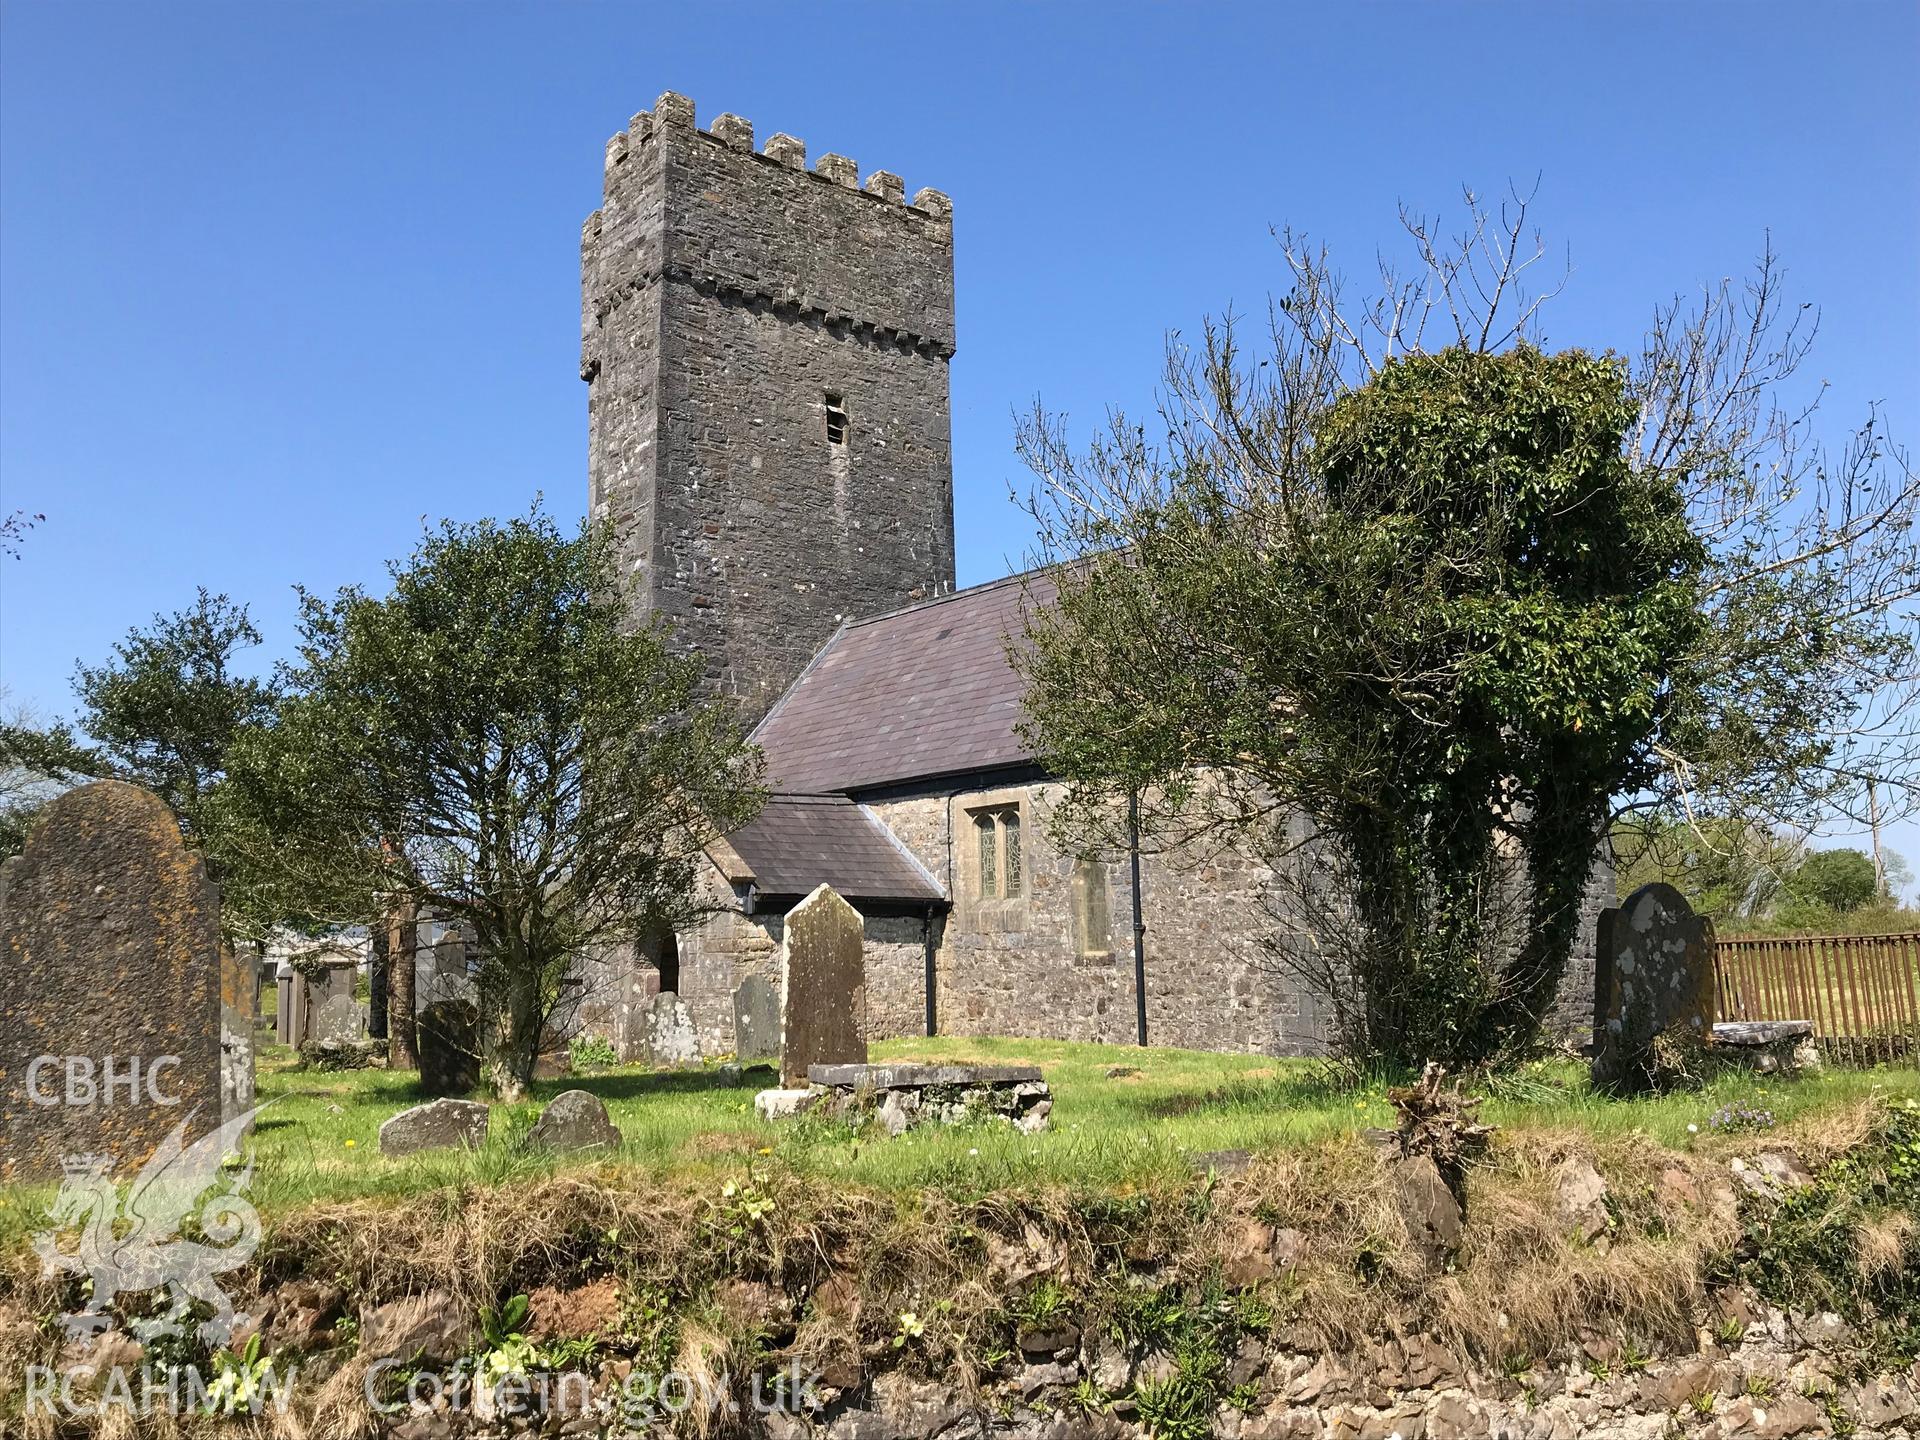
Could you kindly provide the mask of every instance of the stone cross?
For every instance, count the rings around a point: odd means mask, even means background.
[[[79,787],[52,800],[21,854],[0,866],[0,1181],[59,1175],[65,1156],[112,1155],[122,1173],[131,1173],[178,1124],[191,1118],[190,1139],[217,1128],[222,1114],[222,969],[219,896],[197,856],[187,851],[172,813],[158,797],[134,785],[105,780]]]
[[[1691,1044],[1711,1044],[1716,1008],[1713,928],[1710,920],[1697,914],[1673,887],[1657,882],[1636,890],[1617,908],[1604,911],[1599,918],[1596,972],[1596,1023],[1593,1071],[1595,1087],[1610,1092],[1638,1092],[1651,1086],[1655,1039],[1672,1030]]]
[[[856,909],[824,883],[786,915],[780,959],[780,1069],[784,1086],[800,1089],[808,1084],[808,1066],[818,1064],[863,1063],[867,1060],[863,921]]]

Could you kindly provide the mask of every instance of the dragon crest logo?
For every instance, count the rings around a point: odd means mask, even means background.
[[[252,1163],[236,1171],[225,1166],[263,1105],[238,1116],[190,1144],[185,1139],[196,1110],[179,1123],[124,1189],[111,1178],[112,1155],[71,1155],[63,1158],[64,1178],[48,1213],[53,1227],[37,1235],[32,1243],[47,1276],[78,1272],[90,1277],[93,1288],[86,1307],[63,1318],[68,1335],[78,1338],[106,1329],[114,1322],[111,1309],[117,1295],[165,1289],[171,1293],[174,1315],[184,1315],[192,1301],[204,1302],[214,1313],[197,1327],[210,1343],[224,1343],[246,1316],[238,1315],[214,1278],[247,1262],[262,1236],[259,1214],[244,1196],[252,1177]],[[62,1249],[61,1236],[78,1230],[77,1248]],[[184,1238],[180,1231],[193,1218],[200,1238]]]

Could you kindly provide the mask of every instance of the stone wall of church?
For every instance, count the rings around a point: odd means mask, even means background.
[[[941,1033],[1016,1035],[1125,1044],[1137,1037],[1133,959],[1131,874],[1125,855],[1084,859],[1061,850],[1048,833],[1054,790],[1038,784],[873,802],[868,807],[948,888],[955,901],[938,938],[935,1021]],[[1142,855],[1148,1041],[1152,1044],[1215,1050],[1309,1055],[1321,1049],[1321,1017],[1300,982],[1277,966],[1261,943],[1270,927],[1271,872],[1261,863],[1231,853]],[[997,812],[1019,814],[1023,875],[1018,898],[984,895],[976,821]]]
[[[1130,870],[1125,855],[1085,861],[1060,850],[1046,831],[1054,790],[1040,784],[872,802],[868,807],[955,897],[951,912],[934,920],[936,1030],[948,1035],[995,1035],[1130,1044],[1136,1039]],[[1293,1055],[1322,1054],[1331,1028],[1322,1000],[1274,954],[1268,941],[1289,919],[1275,910],[1273,872],[1261,862],[1229,851],[1142,855],[1148,1043],[1184,1048]],[[677,937],[681,987],[708,1056],[734,1049],[732,993],[749,973],[776,976],[784,915],[778,910],[747,916],[719,873],[708,870],[703,885],[714,912]],[[918,916],[871,915],[866,918],[869,1039],[915,1036],[925,1033],[925,922]],[[1594,927],[1600,908],[1613,903],[1613,872],[1598,866],[1583,908],[1578,946],[1555,1013],[1555,1028],[1576,1044],[1587,1039],[1592,1024]],[[975,817],[996,812],[1020,816],[1023,881],[1016,899],[983,896]],[[642,994],[647,986],[603,980],[611,995]],[[641,1058],[620,1036],[641,1034],[637,1025],[614,1035],[625,1059]]]
[[[954,567],[948,360],[954,352],[952,206],[944,194],[923,188],[908,205],[899,176],[877,170],[861,184],[850,158],[822,155],[809,170],[802,141],[774,135],[756,152],[752,124],[725,114],[699,130],[691,100],[669,93],[607,144],[602,204],[582,230],[582,375],[589,383],[590,513],[614,524],[634,612],[672,620],[676,645],[704,661],[708,690],[734,697],[750,721],[764,713],[841,623],[952,590]]]
[[[733,993],[748,974],[759,973],[778,983],[778,955],[784,933],[784,913],[776,909],[746,916],[722,878],[710,871],[704,885],[705,895],[718,909],[678,936],[681,995],[689,1006],[705,1055],[714,1056],[734,1051]],[[924,1033],[924,921],[916,916],[866,915],[867,1033],[870,1041]]]
[[[948,889],[955,902],[937,937],[936,1024],[946,1034],[1016,1035],[1125,1044],[1137,1039],[1130,865],[1123,854],[1084,861],[1062,851],[1047,832],[1055,787],[1037,784],[872,802],[867,806]],[[1308,925],[1283,898],[1270,866],[1229,848],[1204,853],[1190,848],[1141,856],[1148,1042],[1185,1048],[1293,1055],[1323,1054],[1333,1029],[1325,1000],[1291,968],[1274,938],[1287,947],[1305,947]],[[1585,1042],[1592,1025],[1595,924],[1600,910],[1614,901],[1612,867],[1600,864],[1585,896],[1575,954],[1561,988],[1552,1027],[1571,1043]],[[975,820],[1000,810],[1019,814],[1023,854],[1022,894],[1016,899],[983,897]]]

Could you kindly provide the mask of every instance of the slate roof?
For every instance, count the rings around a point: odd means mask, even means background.
[[[1007,638],[1021,634],[1023,606],[1050,601],[1055,589],[1044,571],[995,581],[887,614],[845,624],[757,728],[754,738],[767,755],[771,783],[780,791],[851,792],[915,780],[1030,764],[1033,758],[1015,735],[1024,684],[1006,659]]]
[[[867,900],[938,904],[946,898],[940,885],[864,808],[842,796],[774,793],[755,820],[728,836],[724,846],[714,848],[714,860],[731,881],[750,881],[761,895],[802,898],[824,882],[852,903]]]

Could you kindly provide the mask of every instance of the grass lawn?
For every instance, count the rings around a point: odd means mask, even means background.
[[[539,1084],[527,1103],[495,1106],[492,1138],[484,1148],[388,1159],[378,1152],[380,1122],[420,1100],[409,1076],[374,1070],[329,1073],[302,1069],[284,1047],[265,1047],[259,1066],[259,1096],[267,1106],[255,1129],[250,1197],[265,1215],[317,1200],[404,1193],[463,1183],[492,1184],[567,1168],[739,1169],[744,1160],[885,1189],[934,1186],[963,1197],[1002,1188],[1054,1183],[1119,1186],[1193,1168],[1200,1151],[1272,1149],[1393,1122],[1382,1086],[1341,1091],[1313,1061],[1029,1040],[939,1038],[892,1041],[874,1046],[874,1059],[1027,1062],[1041,1066],[1055,1094],[1052,1130],[1029,1138],[998,1124],[921,1131],[891,1141],[819,1119],[768,1125],[753,1114],[753,1093],[774,1081],[770,1070],[748,1070],[744,1084],[727,1084],[715,1067],[669,1073],[620,1066]],[[1670,1146],[1715,1145],[1707,1119],[1720,1105],[1743,1103],[1771,1109],[1779,1121],[1874,1094],[1920,1099],[1920,1072],[1910,1068],[1835,1070],[1798,1080],[1728,1077],[1705,1091],[1623,1103],[1593,1095],[1575,1064],[1537,1064],[1502,1084],[1482,1116],[1503,1129],[1582,1129],[1600,1138],[1639,1131]],[[522,1151],[518,1143],[547,1100],[569,1088],[587,1089],[603,1099],[626,1140],[620,1155],[556,1160]],[[40,1226],[51,1186],[0,1188],[0,1241]]]

